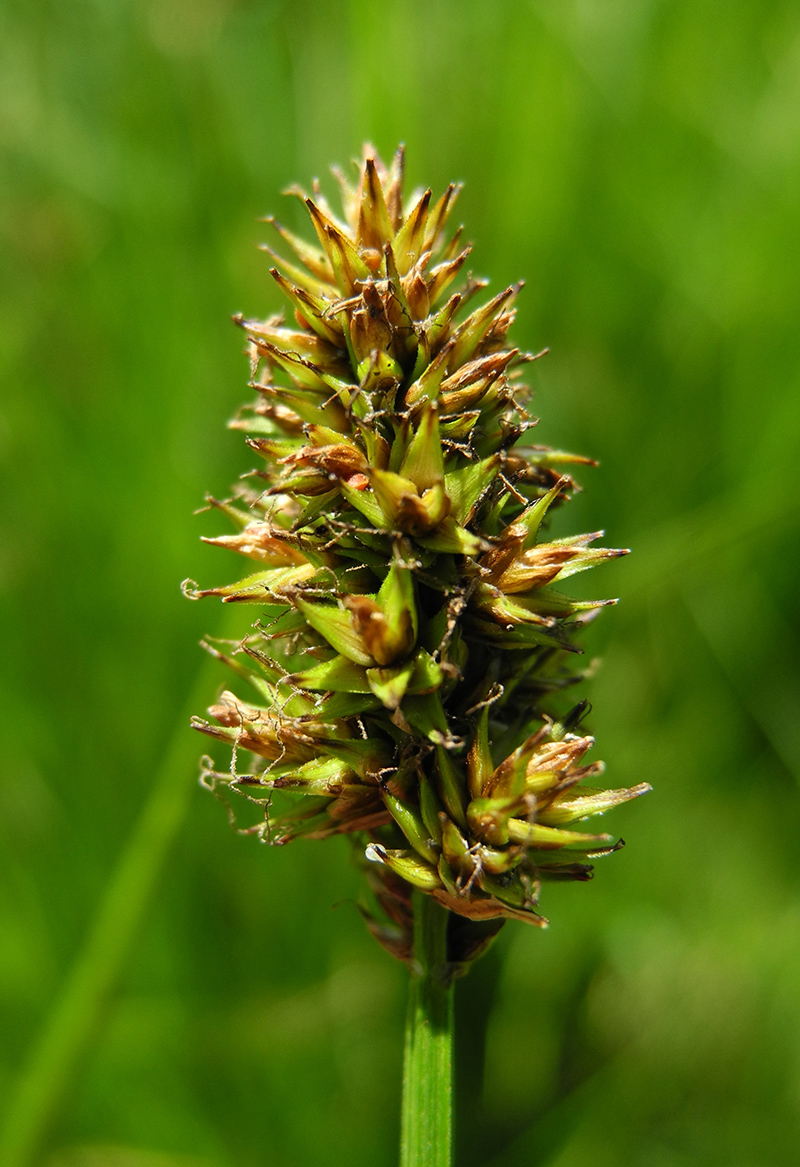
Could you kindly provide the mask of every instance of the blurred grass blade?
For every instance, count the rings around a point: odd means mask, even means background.
[[[0,1135],[0,1163],[5,1167],[29,1167],[50,1125],[75,1067],[90,1043],[104,1005],[119,976],[161,874],[170,847],[184,819],[195,785],[191,770],[197,766],[197,743],[189,728],[189,717],[201,707],[214,683],[217,661],[207,660],[199,671],[164,757],[151,792],[118,863],[109,880],[83,948],[47,1018],[11,1096]],[[227,612],[225,625],[241,624],[239,613]],[[219,635],[233,634],[224,626]]]

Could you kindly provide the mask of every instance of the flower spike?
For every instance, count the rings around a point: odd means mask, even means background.
[[[185,593],[259,606],[262,616],[240,644],[204,646],[254,692],[251,701],[225,691],[194,727],[234,748],[235,766],[211,778],[262,807],[264,821],[249,828],[271,844],[349,834],[360,852],[375,904],[364,915],[375,936],[396,956],[411,961],[412,892],[433,898],[451,912],[447,958],[461,969],[482,950],[507,918],[546,925],[538,904],[542,885],[551,880],[587,880],[595,858],[614,852],[622,843],[594,826],[597,816],[650,790],[646,782],[615,791],[595,786],[603,764],[586,760],[594,743],[579,727],[588,706],[565,704],[563,692],[586,674],[575,666],[583,624],[612,600],[575,600],[561,590],[569,577],[627,552],[595,545],[602,532],[552,539],[547,530],[552,513],[567,502],[576,486],[568,472],[589,459],[520,442],[532,424],[520,375],[530,357],[507,341],[522,283],[513,284],[476,308],[465,306],[486,284],[462,273],[470,250],[447,224],[460,187],[403,199],[403,147],[389,166],[367,145],[354,182],[337,171],[343,214],[333,211],[315,183],[312,197],[295,188],[311,219],[313,243],[267,218],[289,259],[270,251],[270,271],[288,305],[288,317],[234,318],[247,337],[255,401],[230,424],[244,432],[261,465],[231,501],[208,501],[231,520],[233,532],[206,539],[251,561],[240,581],[202,589],[187,580]]]

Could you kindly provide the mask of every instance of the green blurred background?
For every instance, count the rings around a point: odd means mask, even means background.
[[[278,309],[256,219],[271,210],[300,225],[280,190],[350,158],[368,137],[387,155],[404,139],[411,185],[467,181],[458,213],[476,244],[473,269],[501,284],[526,278],[515,337],[522,346],[552,348],[536,375],[537,440],[598,456],[602,467],[580,475],[586,491],[558,519],[564,531],[599,527],[635,553],[591,581],[622,600],[591,632],[604,664],[591,685],[592,724],[613,785],[652,781],[656,793],[608,817],[629,847],[600,866],[594,884],[546,888],[549,933],[512,925],[458,991],[458,1167],[534,1164],[551,1167],[774,1167],[796,1163],[800,1136],[800,906],[797,895],[800,755],[797,598],[800,185],[800,12],[794,0],[422,0],[314,3],[309,0],[5,0],[0,9],[2,328],[0,607],[2,614],[0,842],[0,1097],[6,1110],[4,1167],[282,1167],[395,1162],[405,975],[368,937],[353,905],[360,879],[339,841],[269,851],[229,830],[223,808],[194,784],[201,750],[185,724],[219,680],[196,645],[222,613],[180,597],[182,577],[221,583],[236,567],[198,539],[217,525],[192,511],[251,465],[246,450],[223,423],[245,395],[246,368],[229,314]]]

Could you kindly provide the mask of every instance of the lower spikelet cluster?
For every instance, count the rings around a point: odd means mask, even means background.
[[[313,199],[297,188],[317,235],[315,245],[269,219],[291,261],[273,252],[271,274],[290,304],[289,318],[235,319],[247,336],[254,400],[232,423],[263,462],[228,501],[208,500],[230,520],[235,532],[207,540],[252,560],[253,572],[234,584],[202,590],[187,581],[186,594],[257,606],[258,620],[242,643],[205,645],[253,688],[250,701],[226,691],[195,728],[234,747],[231,771],[205,776],[264,805],[256,831],[271,844],[350,833],[365,856],[380,911],[367,917],[378,938],[401,958],[410,954],[410,889],[419,887],[459,916],[460,956],[466,959],[507,917],[544,924],[537,907],[542,881],[589,879],[588,859],[619,847],[610,836],[576,829],[575,824],[645,792],[647,785],[610,791],[582,785],[602,772],[602,763],[585,761],[592,739],[577,732],[585,702],[559,716],[558,693],[584,675],[573,669],[576,631],[608,600],[576,601],[560,591],[563,580],[623,552],[593,546],[601,532],[551,540],[544,535],[549,511],[569,498],[575,484],[563,468],[589,460],[518,441],[530,427],[520,375],[532,356],[507,344],[519,283],[468,311],[486,281],[462,275],[470,250],[445,229],[459,188],[451,185],[435,203],[429,190],[403,201],[403,149],[388,168],[366,147],[355,186],[339,174],[344,214],[334,214],[315,184]],[[297,795],[278,812],[280,790]],[[241,770],[244,750],[253,762]]]

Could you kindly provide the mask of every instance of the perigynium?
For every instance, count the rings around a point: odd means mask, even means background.
[[[365,914],[373,933],[396,956],[412,961],[412,888],[448,909],[447,960],[450,974],[461,970],[508,918],[542,926],[540,892],[547,880],[588,880],[591,859],[614,851],[621,843],[582,822],[647,791],[647,784],[609,791],[586,783],[602,774],[602,762],[587,760],[594,741],[579,728],[587,703],[570,704],[564,693],[583,678],[579,645],[582,628],[609,600],[575,600],[562,590],[568,578],[625,552],[595,545],[602,531],[550,539],[549,518],[576,489],[570,471],[590,460],[530,443],[525,368],[535,358],[507,341],[521,283],[483,300],[486,281],[465,273],[470,250],[447,226],[460,188],[453,184],[436,200],[428,189],[404,199],[402,148],[388,167],[367,147],[354,185],[337,171],[343,211],[333,211],[315,183],[312,196],[292,190],[306,205],[316,239],[312,243],[269,219],[282,254],[265,247],[288,311],[264,320],[235,317],[246,337],[254,399],[233,421],[261,462],[225,502],[209,498],[234,530],[207,540],[249,559],[252,568],[240,581],[202,590],[187,581],[186,594],[254,606],[255,624],[240,644],[205,643],[236,674],[237,692],[225,691],[195,728],[232,746],[233,764],[225,773],[208,766],[204,777],[259,804],[259,822],[245,828],[273,845],[348,833],[362,856],[375,896]]]

